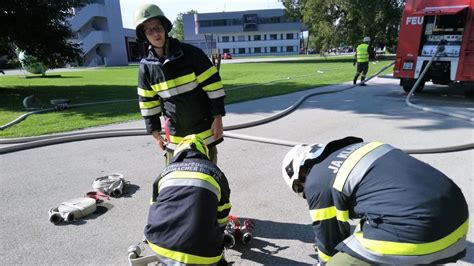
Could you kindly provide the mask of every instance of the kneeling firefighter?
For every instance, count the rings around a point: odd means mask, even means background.
[[[282,166],[282,174],[286,182],[294,192],[306,199],[309,206],[320,265],[358,265],[381,264],[403,265],[414,264],[430,264],[454,262],[466,255],[466,237],[468,229],[468,210],[466,201],[460,189],[452,180],[436,169],[387,144],[376,142],[367,142],[355,137],[347,137],[327,144],[299,145],[291,149],[285,157]],[[349,219],[361,219],[354,232],[350,234]]]
[[[149,212],[148,221],[144,231],[147,242],[162,263],[177,265],[197,264],[214,265],[227,265],[223,255],[224,247],[223,240],[225,227],[227,223],[231,205],[229,201],[230,193],[228,182],[225,176],[217,166],[209,160],[209,152],[205,142],[196,135],[188,135],[177,146],[170,164],[160,174],[153,184],[153,191],[152,202]]]

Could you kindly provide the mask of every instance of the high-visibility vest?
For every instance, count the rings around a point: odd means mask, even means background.
[[[357,56],[357,62],[360,63],[367,62],[369,61],[369,57],[368,50],[369,45],[365,43],[363,43],[359,45],[356,50]]]

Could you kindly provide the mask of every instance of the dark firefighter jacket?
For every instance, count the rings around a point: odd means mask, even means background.
[[[140,61],[138,84],[139,106],[146,125],[147,132],[161,131],[160,115],[163,110],[166,121],[164,126],[169,130],[167,137],[169,142],[168,149],[174,150],[182,138],[190,134],[196,134],[212,146],[222,141],[222,138],[214,139],[211,130],[214,115],[225,115],[224,99],[225,94],[219,73],[201,49],[188,44],[182,43],[175,39],[169,37],[168,42],[169,49],[167,58],[158,59],[151,47],[148,51],[146,56]]]
[[[149,211],[148,221],[144,231],[147,240],[151,248],[166,265],[173,264],[215,264],[221,260],[223,251],[223,234],[231,207],[229,200],[230,191],[226,177],[218,168],[201,154],[191,150],[184,150],[173,158],[171,164],[166,167],[155,181],[153,187],[152,204]]]
[[[429,165],[420,161],[389,145],[378,142],[363,142],[360,138],[349,137],[344,139],[332,142],[325,146],[322,154],[308,165],[309,172],[305,185],[304,194],[309,206],[320,261],[327,262],[338,250],[373,264],[395,264],[400,265],[454,262],[465,255],[466,237],[468,226],[468,210],[466,201],[459,187],[443,174]],[[351,236],[348,220],[355,218],[360,219],[359,225]]]

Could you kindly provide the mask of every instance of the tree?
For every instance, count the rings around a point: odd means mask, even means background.
[[[398,27],[400,22],[403,5],[403,0],[283,0],[287,15],[301,19],[308,27],[311,36],[318,49],[325,50],[343,45],[350,45],[355,46],[360,43],[363,37],[370,36],[372,45],[379,46],[395,47],[398,35]]]
[[[62,1],[48,0],[10,0],[2,2],[0,6],[0,55],[7,55],[11,57],[15,56],[15,52],[16,48],[27,53],[27,54],[35,57],[46,65],[51,68],[63,66],[66,62],[74,62],[79,60],[82,52],[79,45],[66,41],[73,36],[67,20],[70,15],[70,11],[72,7],[79,6],[79,1],[66,0]]]
[[[173,27],[170,33],[171,36],[181,41],[184,40],[183,18],[183,15],[186,14],[194,14],[199,13],[195,10],[191,10],[184,13],[180,13],[178,14],[176,19],[173,23]]]

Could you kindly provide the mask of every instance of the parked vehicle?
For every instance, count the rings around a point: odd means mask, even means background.
[[[222,55],[222,59],[232,59],[232,55],[229,53],[223,53]]]
[[[400,84],[406,92],[410,91],[414,85],[427,64],[436,52],[439,44],[442,50],[438,53],[416,91],[422,91],[425,82],[430,80],[435,84],[442,84],[447,85],[454,82],[474,84],[474,0],[446,0],[442,1],[430,0],[407,0],[404,9],[400,27],[394,72],[394,76],[400,78]]]

